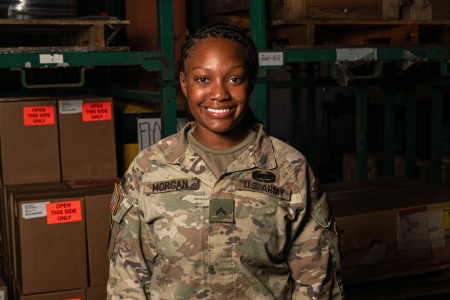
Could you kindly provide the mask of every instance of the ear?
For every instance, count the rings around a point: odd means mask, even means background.
[[[186,79],[185,73],[182,70],[179,75],[179,79],[181,88],[183,93],[186,98],[187,98],[187,94]]]

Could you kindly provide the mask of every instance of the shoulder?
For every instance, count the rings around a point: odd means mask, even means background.
[[[146,169],[146,166],[151,162],[163,160],[164,156],[170,149],[171,145],[177,142],[177,135],[173,134],[165,138],[154,144],[149,147],[142,150],[138,153],[134,160],[135,163],[139,168]]]
[[[277,164],[281,165],[285,165],[295,169],[302,168],[307,164],[307,158],[298,150],[292,146],[285,142],[275,137],[269,136],[271,140],[273,147],[274,155],[277,161]]]

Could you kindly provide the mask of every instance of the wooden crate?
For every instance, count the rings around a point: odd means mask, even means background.
[[[281,20],[288,21],[314,19],[327,20],[399,20],[400,0],[365,0],[363,1],[357,0],[287,0],[285,1],[271,1],[270,17],[272,21]]]
[[[421,274],[442,270],[450,268],[450,217],[449,188],[417,181],[401,177],[390,176],[358,181],[333,183],[323,185],[324,190],[328,193],[340,233],[342,254],[343,276],[345,283],[356,283]],[[406,220],[417,226],[412,229],[406,226]],[[412,236],[407,236],[407,230],[412,230]],[[413,234],[421,230],[422,236]]]
[[[269,0],[266,7],[268,20],[273,21],[282,20],[287,21],[313,19],[323,19],[334,20],[338,19],[355,20],[398,20],[400,16],[400,0],[366,0],[362,1],[356,0]],[[204,16],[227,14],[235,14],[244,11],[248,11],[250,2],[249,0],[202,0],[202,12]]]
[[[402,1],[404,2],[401,8],[401,18],[404,20],[450,20],[450,1],[442,0],[415,0],[413,1]]]
[[[345,20],[310,20],[308,21],[287,21],[272,22],[270,28],[267,32],[268,47],[273,48],[301,48],[315,46],[336,47],[344,45],[347,46],[372,46],[391,45],[395,46],[430,45],[446,45],[450,44],[450,28],[447,21],[400,21],[357,20],[353,21]]]
[[[249,10],[250,0],[202,0],[202,14],[206,16],[211,15],[229,14]]]
[[[122,20],[109,20],[95,19],[91,20],[83,19],[46,19],[26,20],[0,19],[0,48],[35,47],[76,47],[87,48],[90,50],[99,50],[104,49],[110,46],[110,42],[122,28],[126,27],[130,22]]]

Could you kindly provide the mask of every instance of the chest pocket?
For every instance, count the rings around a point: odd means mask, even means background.
[[[265,244],[277,236],[284,235],[285,225],[287,219],[291,219],[292,213],[289,207],[289,203],[291,191],[287,189],[279,187],[269,183],[265,183],[249,180],[239,180],[237,183],[237,189],[235,196],[236,207],[235,212],[236,223],[239,228],[249,236],[252,236],[252,243],[259,242]]]

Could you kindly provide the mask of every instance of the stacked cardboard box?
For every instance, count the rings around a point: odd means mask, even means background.
[[[450,269],[450,188],[409,179],[402,177],[390,176],[356,181],[325,184],[324,189],[328,194],[333,208],[341,238],[341,248],[343,256],[343,276],[345,284],[352,284],[435,272]]]
[[[0,99],[0,171],[1,221],[3,272],[10,296],[14,299],[106,299],[106,283],[108,275],[107,247],[110,221],[109,200],[117,174],[113,104],[113,99],[93,96],[77,96],[77,97]]]
[[[372,179],[378,177],[383,176],[383,168],[384,158],[382,152],[369,152],[367,162],[367,178]],[[351,181],[356,180],[357,176],[356,177],[357,164],[356,153],[343,153],[342,158],[342,181]],[[431,175],[432,171],[430,160],[418,159],[416,161],[416,166],[417,180],[427,182],[431,182],[432,180]],[[450,187],[450,158],[447,154],[442,157],[441,174],[441,185],[448,187]],[[394,164],[394,175],[405,177],[405,157],[400,155],[395,155]]]

